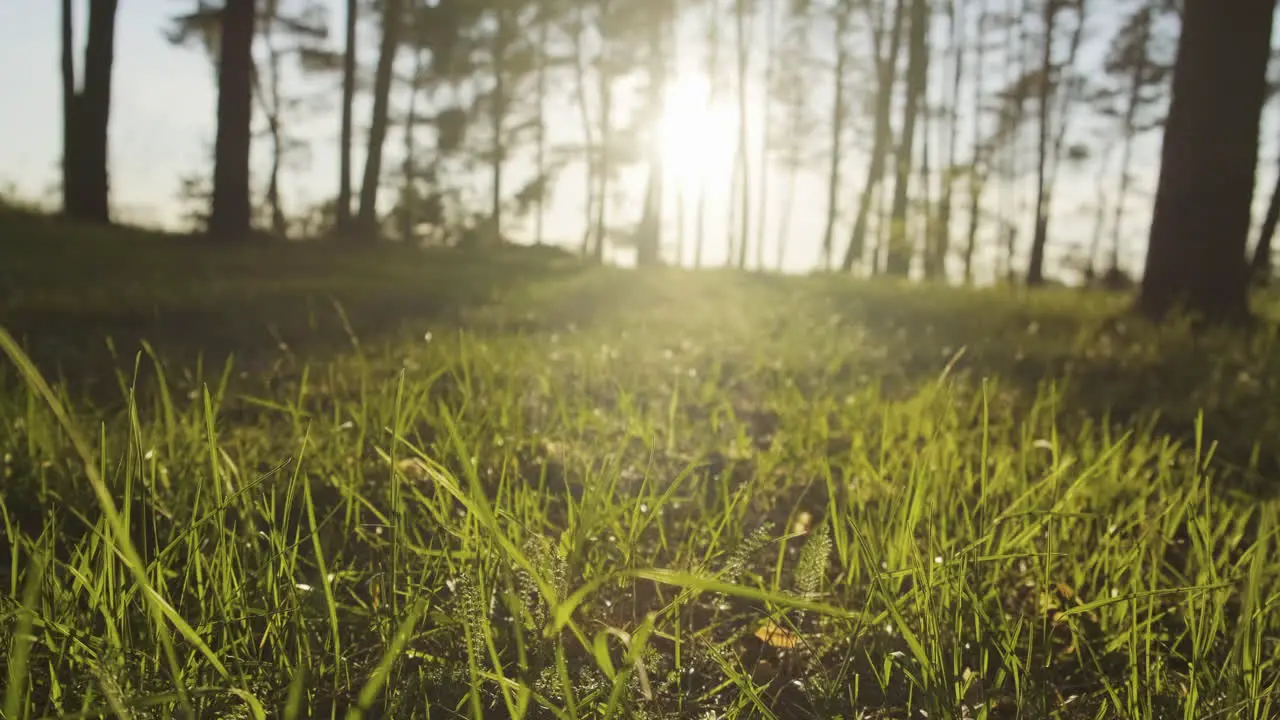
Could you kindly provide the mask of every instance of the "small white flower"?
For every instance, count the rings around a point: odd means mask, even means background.
[[[309,592],[314,588],[310,585],[305,583],[296,583],[295,586],[298,590],[305,592]]]
[[[433,333],[429,331],[424,334],[423,338],[426,343],[430,343],[433,338]]]
[[[935,564],[939,565],[943,564],[944,560],[942,556],[938,555],[940,556],[935,556],[934,560]]]
[[[144,460],[148,461],[152,460],[155,456],[155,449],[148,449],[144,455]]]

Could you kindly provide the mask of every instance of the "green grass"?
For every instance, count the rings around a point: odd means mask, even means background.
[[[0,594],[0,641],[6,649],[3,717],[776,718],[1266,718],[1280,715],[1280,568],[1276,386],[1280,373],[1275,332],[1209,338],[1115,319],[1122,298],[913,288],[822,278],[753,278],[721,273],[561,271],[430,257],[367,260],[368,285],[347,288],[344,306],[366,308],[341,322],[319,311],[309,350],[246,340],[198,366],[200,325],[174,341],[161,325],[117,325],[116,362],[92,364],[48,386],[40,378],[87,323],[24,333],[40,369],[6,339],[12,369],[0,373]],[[263,249],[229,251],[279,264],[239,283],[239,305],[213,304],[205,320],[216,328],[252,305],[248,328],[282,322],[305,340],[309,326],[293,323],[308,291],[323,297],[346,263]],[[8,317],[37,317],[33,307],[64,306],[66,317],[93,316],[99,303],[68,284]],[[177,293],[171,272],[159,272],[146,301],[166,312],[201,302],[206,290]],[[130,254],[108,239],[120,267],[154,253]],[[155,351],[138,353],[127,331],[143,331]],[[393,294],[395,318],[374,313]],[[81,392],[96,371],[99,393]]]

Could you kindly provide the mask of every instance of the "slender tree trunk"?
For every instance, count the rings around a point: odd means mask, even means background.
[[[868,223],[876,189],[883,178],[892,142],[891,118],[893,107],[893,93],[896,82],[898,59],[900,52],[902,31],[906,16],[906,0],[897,0],[892,27],[890,31],[888,55],[883,58],[879,57],[881,29],[877,28],[875,46],[877,55],[878,79],[876,101],[877,105],[873,126],[873,144],[867,178],[864,184],[852,233],[840,268],[846,272],[852,271],[856,261],[864,256]],[[872,265],[877,266],[879,249],[873,255]]]
[[[356,221],[362,242],[374,242],[378,236],[378,221],[377,201],[381,177],[382,152],[388,130],[389,100],[395,57],[400,45],[400,31],[404,13],[403,0],[383,0],[382,11],[383,30],[378,63],[375,73],[373,105],[367,154],[359,200],[359,208]]]
[[[774,79],[774,68],[776,60],[776,30],[782,19],[778,16],[776,0],[769,0],[766,18],[766,64],[764,69],[761,108],[762,129],[760,147],[760,176],[759,209],[756,232],[756,268],[760,271],[765,271],[765,240],[768,216],[771,137],[772,127],[772,91]]]
[[[403,130],[404,156],[402,162],[403,188],[399,205],[400,219],[400,233],[402,241],[408,243],[416,240],[417,230],[417,206],[418,194],[417,187],[416,128],[418,123],[417,102],[421,87],[421,81],[426,71],[426,64],[423,60],[423,51],[415,46],[413,50],[414,63],[411,73],[408,91],[406,115]]]
[[[982,210],[981,200],[990,164],[989,158],[983,148],[981,123],[975,122],[972,128],[972,160],[968,175],[969,213],[963,260],[963,283],[970,286],[973,281],[973,264]],[[971,106],[974,117],[981,117],[983,92],[985,88],[986,42],[986,30],[989,16],[986,0],[982,1],[977,20],[974,63],[974,79],[972,85]]]
[[[358,0],[347,0],[346,7],[345,36],[345,47],[343,64],[340,142],[339,186],[335,221],[336,229],[341,236],[351,231],[353,118],[353,108],[355,89],[356,57],[356,33],[358,18]]]
[[[659,129],[664,115],[664,101],[666,86],[666,60],[664,44],[666,9],[659,7],[654,11],[659,17],[650,19],[650,28],[648,68],[649,89],[648,108],[652,133],[649,150],[649,164],[643,213],[637,240],[637,267],[659,265],[661,257],[661,229],[664,186],[663,179],[664,172],[662,146]]]
[[[73,217],[77,215],[77,200],[83,193],[78,184],[82,173],[78,171],[78,155],[75,146],[78,135],[75,124],[77,116],[77,96],[74,57],[74,21],[72,0],[61,0],[60,57],[63,109],[62,202],[63,213]]]
[[[738,179],[740,214],[739,243],[737,264],[739,269],[745,269],[750,238],[751,199],[750,167],[748,155],[749,136],[748,81],[748,34],[750,30],[747,20],[747,0],[736,0],[736,27],[739,113],[738,141],[735,162],[740,168]]]
[[[827,187],[827,210],[825,228],[822,241],[822,265],[824,270],[831,271],[833,262],[834,230],[838,214],[838,203],[840,172],[843,153],[843,140],[846,112],[845,90],[848,53],[845,44],[850,9],[848,3],[843,0],[837,4],[833,39],[836,56],[833,76],[834,86],[831,125],[831,148]]]
[[[1270,284],[1272,273],[1272,245],[1280,215],[1280,174],[1274,183],[1264,219],[1251,261],[1251,272],[1254,282],[1261,286],[1266,286]]]
[[[1248,314],[1248,284],[1245,257],[1258,149],[1257,140],[1265,92],[1275,0],[1239,0],[1225,4],[1212,0],[1186,0],[1183,30],[1178,46],[1145,272],[1137,307],[1145,313],[1158,318],[1181,306],[1210,320],[1231,320]]]
[[[1054,32],[1059,4],[1053,0],[1044,0],[1043,20],[1045,36],[1043,41],[1038,89],[1038,119],[1037,174],[1034,229],[1026,281],[1029,286],[1038,286],[1044,283],[1043,269],[1047,237],[1048,211],[1046,199],[1050,129],[1050,105],[1052,85],[1052,52]]]
[[[505,133],[509,99],[506,80],[509,48],[514,31],[513,21],[505,7],[497,10],[497,27],[493,49],[494,75],[494,87],[491,94],[491,131],[493,135],[490,220],[491,224],[492,242],[499,244],[504,243],[502,208],[504,188],[504,170],[507,151]]]
[[[268,87],[264,88],[261,81],[261,73],[255,71],[254,76],[255,93],[268,123],[268,135],[272,144],[271,162],[265,199],[270,217],[272,233],[282,238],[287,236],[287,220],[282,208],[280,193],[280,178],[284,149],[284,141],[281,116],[282,102],[280,87],[280,54],[274,43],[274,22],[278,10],[277,3],[272,2],[261,16],[262,29],[260,33],[267,48],[269,80]]]
[[[534,243],[539,246],[544,245],[545,216],[546,212],[545,191],[547,180],[546,153],[546,109],[549,43],[550,19],[545,16],[547,3],[543,2],[539,7],[538,28],[538,46],[536,62],[536,86],[537,100],[535,126],[535,171],[538,181],[543,184],[536,197]]]
[[[601,129],[596,210],[594,256],[597,263],[603,263],[606,243],[608,239],[607,224],[607,211],[609,203],[610,177],[612,171],[612,140],[613,75],[609,67],[607,58],[602,58],[598,79],[601,102]]]
[[[217,117],[217,130],[215,144],[215,161],[209,231],[212,237],[228,241],[245,241],[249,239],[252,222],[250,191],[250,165],[253,82],[252,42],[254,38],[255,0],[227,0],[223,10],[219,57]]]
[[[896,159],[897,173],[892,211],[887,269],[888,274],[903,277],[908,275],[911,263],[911,245],[908,240],[907,229],[907,215],[909,195],[909,184],[914,146],[914,138],[920,103],[925,93],[927,85],[927,67],[928,7],[927,0],[912,0],[911,25],[908,61],[906,95],[903,114],[903,133],[899,151]]]
[[[718,97],[720,40],[719,31],[719,0],[712,0],[709,4],[709,13],[707,24],[706,46],[708,51],[706,73],[709,84],[709,91],[706,103],[706,110],[709,114],[714,111]],[[694,265],[695,269],[701,269],[705,250],[707,191],[705,176],[700,176],[699,180],[695,214],[695,234]]]
[[[953,74],[948,103],[948,122],[947,147],[943,170],[941,196],[939,201],[937,231],[930,265],[925,275],[930,279],[940,276],[946,278],[946,264],[951,244],[951,226],[956,160],[959,132],[959,100],[964,68],[964,54],[962,45],[964,16],[958,12],[957,0],[949,0],[948,15],[952,33],[951,44],[953,59]]]
[[[790,234],[790,229],[796,191],[798,171],[795,167],[788,168],[786,189],[783,198],[778,223],[778,231],[775,264],[777,272],[783,272],[785,255]]]
[[[591,242],[595,220],[594,210],[596,201],[595,190],[597,185],[596,176],[598,169],[598,153],[594,140],[593,123],[587,96],[586,65],[583,53],[582,37],[586,27],[585,4],[579,4],[573,27],[572,36],[574,59],[575,93],[582,127],[586,160],[584,166],[585,198],[585,220],[581,251],[582,257],[587,258],[591,253]]]
[[[1085,277],[1087,283],[1092,284],[1098,276],[1097,263],[1106,224],[1107,204],[1106,181],[1109,168],[1109,162],[1113,152],[1112,146],[1108,145],[1101,154],[1096,182],[1095,211],[1094,223],[1088,252]]]

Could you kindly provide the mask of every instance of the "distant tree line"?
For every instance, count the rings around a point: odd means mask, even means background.
[[[707,188],[664,209],[664,159],[658,143],[665,89],[681,69],[690,28],[699,34],[697,63],[710,81],[713,102],[731,102],[739,118],[726,226],[729,264],[764,268],[768,199],[783,188],[775,263],[783,259],[798,173],[825,173],[827,207],[819,264],[848,273],[972,281],[981,254],[992,258],[1001,278],[1044,285],[1050,249],[1089,279],[1122,276],[1122,247],[1130,234],[1135,145],[1151,132],[1162,131],[1161,160],[1138,307],[1156,317],[1181,306],[1219,320],[1247,315],[1249,287],[1271,277],[1271,245],[1280,212],[1278,182],[1250,256],[1249,243],[1260,119],[1271,92],[1267,77],[1275,0],[1133,0],[1108,38],[1091,30],[1105,0],[346,0],[342,33],[330,33],[326,7],[317,0],[195,0],[173,20],[170,39],[208,51],[217,77],[217,128],[203,221],[211,238],[234,243],[258,231],[287,235],[293,224],[281,201],[282,168],[297,145],[288,128],[297,103],[282,86],[286,67],[335,82],[340,104],[338,191],[315,229],[344,242],[361,243],[392,236],[415,241],[425,228],[465,227],[460,242],[501,241],[512,217],[531,221],[539,244],[554,180],[573,162],[585,169],[583,256],[603,261],[607,245],[632,246],[641,266],[692,255],[696,267],[706,258]],[[62,0],[63,208],[74,219],[110,222],[107,136],[117,0],[91,1],[81,78],[75,77],[73,0]],[[1062,168],[1095,163],[1097,188],[1091,237],[1075,244],[1056,236],[1051,221]],[[627,168],[645,177],[638,219],[615,218],[613,200]],[[265,194],[254,198],[249,153],[260,136],[271,142],[272,162]],[[551,144],[547,115],[554,106],[578,116],[580,142]],[[357,59],[361,22],[378,27],[377,61],[370,79]],[[618,97],[625,80],[638,80],[640,111],[623,118]],[[479,173],[487,177],[487,201],[478,206],[461,188]],[[1106,43],[1101,73],[1082,65],[1088,43]],[[358,126],[368,131],[358,188],[353,160]],[[509,170],[516,155],[532,161],[532,176],[514,184]],[[359,126],[354,99],[363,92],[372,99],[367,125]],[[750,148],[748,118],[763,118],[762,147]],[[847,160],[855,149],[867,160],[849,188]],[[403,139],[398,166],[386,164],[394,131]],[[379,208],[379,189],[397,186],[394,208]],[[804,86],[829,82],[826,107]],[[1024,255],[1018,230],[1031,228]]]

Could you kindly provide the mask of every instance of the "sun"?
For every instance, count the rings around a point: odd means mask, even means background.
[[[665,96],[664,112],[660,127],[661,150],[666,174],[677,187],[684,190],[692,190],[701,184],[726,184],[732,172],[733,158],[737,140],[737,119],[733,112],[718,100],[709,107],[707,101],[711,87],[704,75],[693,75],[683,77],[668,87]]]

